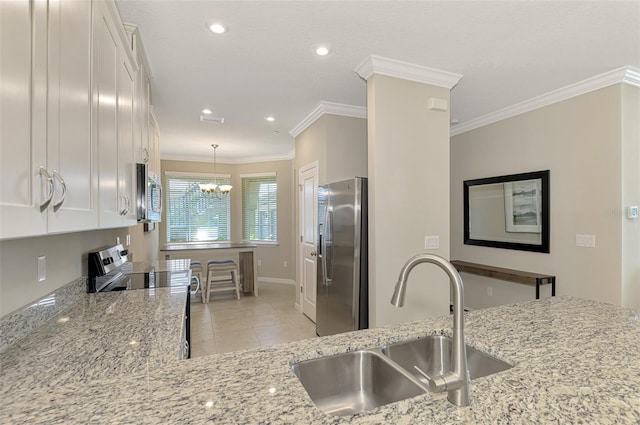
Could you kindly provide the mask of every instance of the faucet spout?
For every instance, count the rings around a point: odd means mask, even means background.
[[[457,406],[470,406],[470,383],[467,365],[466,349],[464,335],[464,295],[462,279],[453,265],[445,259],[439,256],[431,254],[418,254],[409,259],[402,268],[390,303],[397,307],[403,307],[408,277],[415,266],[422,263],[429,263],[434,264],[441,268],[450,277],[450,284],[453,296],[453,340],[451,358],[452,370],[438,377],[430,378],[430,387],[437,391],[448,391],[448,400]]]

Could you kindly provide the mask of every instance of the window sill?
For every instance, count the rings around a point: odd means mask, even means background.
[[[269,241],[264,241],[248,240],[244,240],[241,242],[251,243],[255,244],[258,246],[271,246],[275,247],[279,246],[279,243],[276,241],[273,242]]]

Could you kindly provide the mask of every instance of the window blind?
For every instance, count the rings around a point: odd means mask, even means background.
[[[230,241],[230,194],[226,195],[219,199],[201,192],[198,184],[214,183],[213,175],[175,175],[166,173],[166,213],[167,243],[178,242],[207,241]],[[219,185],[224,184],[230,184],[230,177],[217,177],[215,182]]]
[[[243,230],[243,240],[252,241],[273,242],[277,242],[277,182],[275,173],[252,175],[241,176],[242,180],[242,208]]]

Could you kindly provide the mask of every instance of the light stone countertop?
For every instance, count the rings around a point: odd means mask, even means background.
[[[440,397],[434,398],[428,394],[380,407],[372,411],[349,417],[328,416],[317,409],[291,370],[290,363],[433,334],[450,334],[451,318],[446,317],[290,343],[272,347],[172,362],[142,374],[128,373],[118,376],[89,376],[48,385],[28,385],[2,380],[0,423],[12,423],[203,424],[382,424],[638,424],[640,420],[640,312],[595,302],[566,297],[557,297],[543,300],[468,312],[465,325],[467,344],[514,364],[511,370],[471,381],[472,406],[464,408],[455,407]],[[28,375],[27,371],[10,377]]]
[[[143,290],[82,294],[78,302],[0,354],[0,387],[3,392],[30,391],[35,388],[55,388],[61,385],[117,376],[144,376],[154,369],[179,361],[188,286],[175,286]],[[8,408],[5,397],[0,396],[2,411]]]

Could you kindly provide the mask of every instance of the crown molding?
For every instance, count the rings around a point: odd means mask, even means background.
[[[627,68],[624,76],[622,82],[636,87],[640,87],[640,69],[639,69],[629,66]]]
[[[606,87],[623,82],[640,88],[640,70],[630,66],[616,69],[549,92],[525,101],[499,110],[483,116],[459,124],[451,128],[450,135],[453,136],[512,117],[528,112]]]
[[[367,119],[367,108],[365,107],[321,101],[317,107],[289,132],[290,135],[295,138],[310,126],[318,119],[325,114],[339,115],[342,116]]]
[[[266,156],[244,157],[238,159],[218,158],[217,162],[225,164],[244,164],[288,160],[293,160],[295,157],[295,150],[292,150],[286,154],[280,155]],[[170,153],[164,154],[161,153],[161,160],[187,161],[188,162],[204,162],[213,163],[213,160],[196,155],[174,154]]]
[[[128,23],[124,22],[123,25],[128,36],[130,43],[129,49],[130,47],[137,58],[136,63],[140,65],[144,65],[146,73],[149,79],[153,79],[153,76],[146,51],[143,44],[141,35],[139,27],[135,24]]]
[[[457,85],[463,75],[437,69],[405,62],[374,55],[370,55],[356,67],[355,71],[362,79],[367,80],[372,74],[379,74],[421,83],[433,85],[450,89]]]

